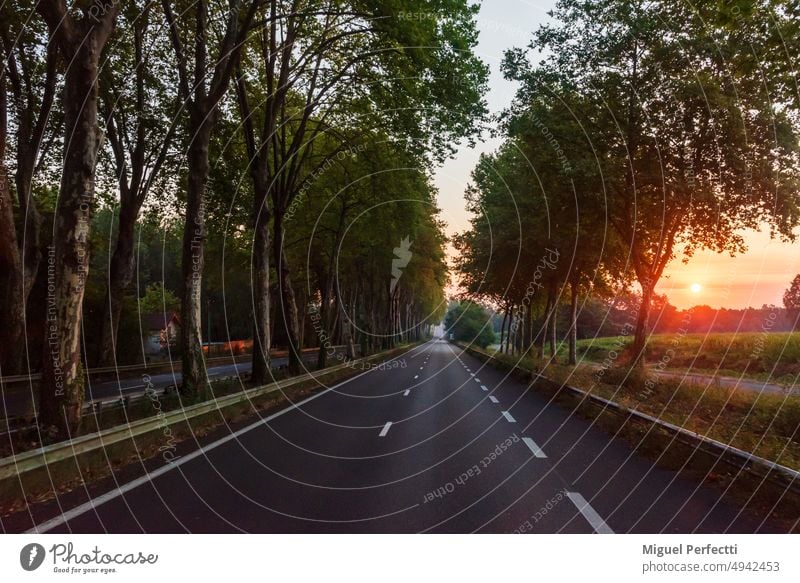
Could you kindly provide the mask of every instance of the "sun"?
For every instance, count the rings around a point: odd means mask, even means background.
[[[693,283],[690,287],[690,291],[694,294],[699,294],[702,290],[703,289],[701,284],[697,283]]]

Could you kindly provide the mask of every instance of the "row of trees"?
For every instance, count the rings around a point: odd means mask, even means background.
[[[791,71],[784,69],[788,50],[797,43],[796,6],[786,2],[709,3],[627,0],[559,0],[551,23],[538,28],[528,48],[508,51],[503,62],[506,77],[520,84],[513,106],[501,117],[505,141],[494,154],[481,157],[467,195],[476,219],[455,242],[461,252],[458,266],[467,296],[497,306],[506,316],[502,327],[510,349],[526,353],[535,345],[542,356],[547,338],[555,355],[558,305],[569,299],[570,362],[575,362],[576,315],[590,297],[633,285],[640,294],[635,316],[615,333],[634,335],[630,359],[641,364],[651,323],[655,288],[669,262],[681,254],[687,260],[698,248],[733,253],[743,251],[743,229],[769,229],[773,235],[791,240],[799,218],[800,149],[797,141],[798,99]]]
[[[175,291],[181,302],[183,395],[194,399],[207,389],[202,347],[204,302],[210,278],[244,280],[254,343],[252,378],[255,383],[269,379],[269,351],[274,333],[289,347],[290,369],[298,371],[305,319],[312,313],[316,338],[304,340],[316,345],[333,336],[350,344],[357,333],[372,349],[420,333],[441,314],[445,274],[442,232],[429,179],[430,163],[447,155],[454,140],[471,135],[484,114],[485,66],[471,53],[476,41],[475,9],[462,0],[441,0],[435,7],[441,19],[406,18],[427,10],[423,0],[239,0],[221,4],[200,0],[169,0],[119,3],[22,0],[0,6],[3,64],[0,73],[0,335],[0,373],[25,372],[32,310],[43,312],[39,421],[59,435],[67,435],[78,426],[84,397],[83,312],[86,289],[98,284],[92,272],[97,207],[111,208],[96,351],[88,360],[104,365],[117,362],[120,325],[136,273],[137,236],[144,215],[155,216],[159,229],[181,232],[179,280]],[[233,265],[207,270],[209,243],[216,238],[222,264],[233,256]],[[409,252],[393,282],[391,273],[397,247]],[[42,303],[32,304],[31,290],[37,285],[45,291]]]

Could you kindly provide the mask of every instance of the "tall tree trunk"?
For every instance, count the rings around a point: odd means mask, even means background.
[[[339,320],[341,323],[342,339],[346,352],[346,358],[351,361],[355,356],[355,352],[353,340],[353,334],[351,318],[347,311],[347,307],[343,298],[337,302],[337,307],[339,311]],[[349,314],[353,314],[352,310]]]
[[[543,322],[538,337],[537,352],[537,356],[540,360],[544,358],[544,353],[550,322],[550,318],[552,309],[553,299],[552,293],[548,291],[547,299],[543,317]]]
[[[21,246],[24,275],[23,288],[24,299],[26,303],[37,277],[42,258],[40,244],[42,219],[33,201],[32,187],[33,173],[36,162],[36,154],[25,145],[23,154],[18,156],[18,167],[16,181],[17,191],[24,223],[23,239]]]
[[[66,142],[61,183],[55,217],[53,244],[48,256],[47,338],[44,347],[42,378],[40,385],[40,421],[46,427],[52,427],[59,438],[73,435],[79,424],[85,393],[80,347],[82,305],[89,268],[89,236],[94,199],[96,159],[101,140],[101,134],[97,125],[98,66],[103,44],[91,28],[75,49],[65,74],[63,104]]]
[[[319,328],[317,333],[319,348],[317,362],[317,370],[327,367],[327,352],[324,345],[326,340],[330,340],[329,311],[330,295],[332,291],[330,283],[330,275],[328,274],[324,279],[320,292],[321,299],[319,313],[319,318],[317,324]]]
[[[553,299],[550,318],[549,316],[550,330],[550,340],[549,338],[551,356],[551,360],[555,362],[557,350],[557,327],[558,305],[558,292],[553,291]]]
[[[280,313],[278,318],[285,332],[288,344],[288,366],[290,373],[298,375],[301,371],[302,365],[300,355],[297,306],[295,296],[290,277],[290,270],[283,247],[284,240],[283,219],[283,213],[276,209],[274,216],[274,252],[280,300]]]
[[[579,287],[576,282],[572,282],[571,285],[570,321],[569,342],[569,365],[575,365],[577,361],[577,317],[578,295]]]
[[[0,307],[0,375],[9,375],[21,372],[22,364],[22,348],[24,341],[25,304],[24,298],[22,261],[19,252],[13,213],[13,203],[5,160],[7,137],[7,103],[5,79],[0,76]]]
[[[525,328],[526,332],[524,344],[524,356],[530,356],[534,346],[534,323],[533,312],[534,312],[532,304],[528,303],[525,309]]]
[[[97,366],[111,366],[116,364],[116,348],[119,325],[123,304],[124,295],[133,280],[135,269],[135,259],[134,248],[136,220],[138,215],[138,208],[132,209],[127,205],[123,205],[119,219],[119,231],[114,252],[110,263],[105,313],[102,323],[99,356],[97,362]]]
[[[209,167],[209,147],[214,116],[207,113],[203,107],[195,106],[190,115],[190,133],[192,141],[189,147],[188,160],[187,202],[182,247],[182,271],[183,283],[181,311],[182,394],[191,399],[203,396],[207,389],[207,378],[205,372],[202,344],[202,280],[204,269],[204,245],[206,236],[205,221],[205,191],[208,179]]]
[[[269,232],[269,217],[265,204],[256,210],[254,241],[251,266],[253,282],[252,287],[253,293],[254,319],[251,382],[258,384],[266,384],[271,376],[269,352],[271,348],[270,311],[269,254],[270,249]],[[261,199],[266,202],[266,195]]]
[[[506,353],[513,356],[514,350],[514,337],[516,329],[516,325],[514,320],[516,309],[513,303],[510,307],[510,311],[508,331],[507,336],[507,347]]]
[[[4,374],[24,373],[25,339],[25,308],[39,269],[41,258],[40,241],[41,219],[32,197],[32,179],[55,97],[57,51],[55,43],[48,47],[46,61],[46,77],[40,100],[37,99],[37,93],[24,85],[32,73],[30,68],[37,66],[35,61],[19,58],[27,49],[21,45],[4,54],[5,59],[4,68],[13,81],[7,85],[5,75],[1,78],[0,99],[2,99],[3,153],[0,157],[0,164],[5,164],[5,150],[7,142],[7,102],[9,89],[17,103],[15,187],[22,221],[21,239],[17,233],[13,207],[13,198],[10,192],[7,165],[3,166],[3,213],[8,213],[3,219],[2,240],[4,269],[0,276],[0,296],[9,313],[0,316],[0,364]],[[13,273],[5,270],[13,267]]]
[[[633,365],[638,366],[644,366],[646,348],[649,332],[649,316],[651,307],[654,285],[649,284],[642,284],[642,298],[637,318],[634,340],[631,350],[631,360]]]
[[[506,324],[508,316],[508,309],[506,306],[503,312],[503,318],[501,323],[500,340],[499,352],[503,353],[503,342],[505,331]]]

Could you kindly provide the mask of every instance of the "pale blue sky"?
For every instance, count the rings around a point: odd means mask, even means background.
[[[658,287],[659,293],[666,293],[674,305],[683,308],[698,304],[739,308],[750,306],[759,307],[765,303],[782,305],[782,293],[800,268],[800,255],[798,245],[771,240],[766,233],[749,232],[744,234],[750,251],[736,258],[707,251],[697,253],[687,265],[676,259],[669,265]],[[490,66],[490,89],[487,99],[490,110],[495,114],[509,105],[515,93],[516,85],[503,79],[499,69],[504,51],[509,48],[527,46],[533,31],[542,23],[548,20],[547,12],[555,6],[555,0],[484,0],[478,18],[480,34],[477,55]],[[439,192],[439,202],[449,235],[467,230],[469,217],[465,209],[464,192],[480,153],[494,151],[500,142],[485,136],[474,148],[460,147],[456,156],[443,165],[435,174],[434,180]],[[701,291],[691,292],[692,284],[699,284]]]
[[[504,80],[500,70],[500,64],[505,50],[514,47],[523,47],[529,43],[533,31],[548,18],[546,13],[555,6],[555,0],[486,0],[481,3],[481,10],[477,19],[480,36],[476,53],[490,68],[490,90],[486,98],[491,112],[498,113],[510,104],[516,89],[516,84]],[[469,217],[464,207],[464,191],[480,153],[493,151],[499,144],[499,140],[491,139],[487,135],[475,147],[461,146],[455,158],[444,164],[435,174],[434,180],[439,192],[439,203],[442,210],[442,217],[448,224],[448,235],[465,230],[468,226]]]

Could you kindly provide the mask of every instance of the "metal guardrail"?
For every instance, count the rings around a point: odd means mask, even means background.
[[[39,468],[68,459],[73,459],[82,454],[100,449],[156,431],[162,431],[169,426],[188,421],[216,411],[272,393],[279,392],[294,385],[318,378],[319,376],[358,366],[370,360],[384,357],[385,353],[360,358],[330,367],[279,381],[174,410],[76,438],[69,441],[57,443],[0,459],[0,480],[20,475]]]
[[[159,389],[143,390],[138,392],[112,397],[102,397],[85,401],[82,408],[84,413],[91,412],[97,412],[111,408],[126,408],[131,405],[159,394],[166,396],[178,390],[177,385],[171,384]],[[32,415],[14,416],[0,419],[0,435],[7,435],[21,432],[35,427],[36,410]],[[213,382],[239,380],[246,380],[250,378],[250,373],[239,374],[213,378]],[[305,349],[310,354],[301,356],[303,361],[317,357],[317,351]],[[346,345],[338,345],[330,347],[335,350],[346,348]],[[284,370],[289,365],[280,365],[273,370]],[[221,357],[227,361],[231,359],[227,357]],[[215,359],[210,359],[205,362],[209,363]],[[142,367],[136,365],[140,371]]]
[[[610,409],[617,414],[622,414],[654,425],[676,436],[683,442],[745,471],[752,471],[754,466],[758,469],[760,475],[780,484],[797,494],[800,494],[800,471],[777,463],[708,437],[654,417],[650,415],[624,406],[620,404],[571,386],[553,381],[537,372],[518,365],[511,365],[514,369],[519,370],[534,378],[544,380],[570,392],[577,396],[606,410]],[[477,357],[498,362],[505,366],[509,366],[488,353],[478,350],[473,347],[460,345],[466,350]],[[781,477],[780,481],[773,478],[776,474]]]
[[[182,367],[182,360],[177,360],[152,362],[145,364],[136,364],[93,368],[85,370],[88,377],[114,373],[153,373],[153,369],[162,368],[179,371]],[[28,384],[41,380],[41,373],[33,373],[25,375],[0,376],[0,386],[7,388],[11,385],[20,384]],[[236,364],[239,357],[248,357],[250,353],[244,353],[240,355],[212,357],[206,359],[206,368],[231,364]],[[288,351],[278,351],[270,354],[271,358],[282,358],[288,355]],[[307,348],[300,351],[316,354],[318,348]],[[346,345],[335,345],[330,348],[337,349],[346,348]]]

